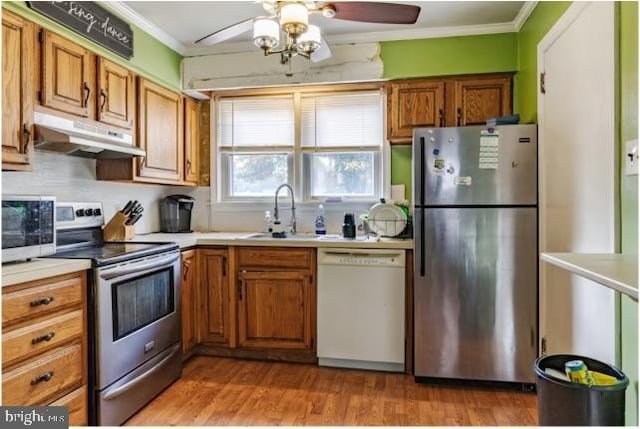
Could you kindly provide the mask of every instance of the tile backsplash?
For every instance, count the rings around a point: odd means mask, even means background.
[[[96,180],[95,160],[37,151],[35,153],[31,172],[2,172],[2,194],[53,195],[60,201],[99,201],[103,203],[105,217],[106,221],[129,200],[138,200],[145,208],[144,215],[135,226],[137,233],[159,232],[159,199],[172,194],[187,194],[199,199],[196,194],[208,194],[208,188],[199,188],[121,183]],[[208,229],[208,219],[204,215],[193,219],[192,225],[194,229],[204,230]]]

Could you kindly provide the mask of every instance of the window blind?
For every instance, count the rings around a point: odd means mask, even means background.
[[[249,147],[294,146],[294,105],[292,96],[285,97],[253,97],[221,99],[218,105],[218,116],[219,146],[228,148]]]
[[[365,91],[340,94],[303,96],[301,100],[301,110],[302,146],[306,148],[315,147],[364,147],[381,146],[383,142],[383,97],[381,91]]]

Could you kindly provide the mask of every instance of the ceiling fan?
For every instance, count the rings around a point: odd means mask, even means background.
[[[331,57],[331,50],[319,27],[309,23],[309,14],[319,14],[326,18],[371,23],[406,24],[414,24],[417,20],[420,10],[419,6],[392,3],[361,1],[352,2],[348,1],[324,2],[308,1],[285,1],[265,0],[260,2],[269,15],[247,19],[205,36],[195,42],[196,44],[211,45],[223,42],[249,31],[253,30],[253,43],[264,51],[264,55],[280,54],[282,64],[290,63],[291,59],[298,55],[314,62],[319,62]],[[278,50],[282,38],[282,45]]]

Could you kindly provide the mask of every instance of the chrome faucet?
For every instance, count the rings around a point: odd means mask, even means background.
[[[280,224],[278,202],[278,196],[281,189],[285,187],[289,189],[291,196],[292,203],[291,204],[291,217],[289,227],[289,232],[292,234],[296,234],[296,224],[295,205],[294,192],[292,188],[289,184],[286,183],[279,186],[276,191],[275,196],[274,220],[274,224]]]

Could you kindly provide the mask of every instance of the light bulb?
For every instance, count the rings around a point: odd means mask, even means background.
[[[303,33],[298,37],[296,45],[297,50],[308,54],[313,52],[320,48],[322,41],[321,35],[320,28],[315,25],[308,25],[307,31]]]
[[[264,18],[254,20],[253,39],[254,44],[260,48],[269,49],[279,45],[280,29],[278,23],[272,20]]]
[[[280,23],[283,29],[292,36],[295,37],[307,30],[308,23],[308,11],[306,6],[301,3],[286,3],[280,10]]]

